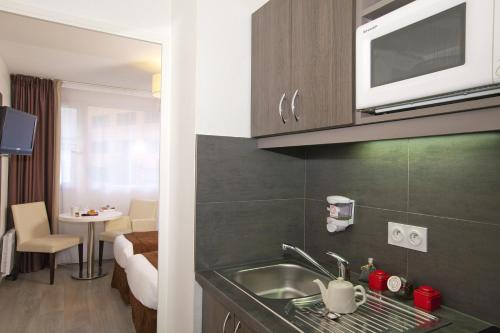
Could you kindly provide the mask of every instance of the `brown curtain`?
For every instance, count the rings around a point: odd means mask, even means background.
[[[11,107],[38,116],[38,120],[33,152],[32,156],[11,156],[9,167],[8,206],[16,204],[43,201],[50,213],[53,203],[54,171],[55,120],[56,110],[56,83],[52,80],[20,75],[11,75]],[[20,272],[30,272],[39,270],[45,267],[47,260],[46,255],[40,254],[22,253],[19,265]],[[10,226],[14,226],[11,215],[9,221]],[[49,219],[53,218],[49,212]]]

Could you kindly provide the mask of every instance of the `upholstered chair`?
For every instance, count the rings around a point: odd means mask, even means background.
[[[152,231],[157,230],[157,215],[158,205],[157,201],[141,200],[131,200],[128,216],[123,216],[113,221],[109,221],[105,223],[105,231],[100,234],[99,243],[99,269],[102,270],[102,265],[104,242],[114,242],[114,240],[117,236],[134,232]]]
[[[17,238],[17,244],[16,248],[18,252],[46,253],[49,254],[50,270],[50,284],[54,284],[55,258],[56,253],[74,246],[78,246],[80,275],[82,274],[83,264],[83,240],[80,236],[57,234],[50,234],[49,223],[45,203],[43,202],[20,204],[11,206]]]

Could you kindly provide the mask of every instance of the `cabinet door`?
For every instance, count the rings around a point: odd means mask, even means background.
[[[235,319],[235,326],[234,333],[255,333],[255,331],[251,330],[248,326],[237,317]]]
[[[292,81],[291,85],[293,93],[298,92],[295,101],[295,110],[298,120],[294,119],[294,130],[298,131],[347,125],[352,124],[353,118],[353,29],[354,2],[350,0],[316,0],[312,1],[292,0]]]
[[[252,82],[251,103],[252,117],[251,121],[252,127],[252,136],[259,136],[268,135],[290,131],[291,120],[289,107],[290,99],[289,91],[290,81],[290,59],[291,45],[290,36],[291,14],[291,0],[271,0],[252,15]],[[282,105],[282,113],[281,117],[279,110],[280,100]]]
[[[202,333],[234,333],[234,314],[227,309],[208,293],[204,292],[203,294],[202,315]]]

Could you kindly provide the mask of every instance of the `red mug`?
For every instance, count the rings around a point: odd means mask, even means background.
[[[383,291],[387,290],[387,281],[390,277],[389,274],[382,270],[376,270],[369,274],[369,286],[371,290],[376,291]]]

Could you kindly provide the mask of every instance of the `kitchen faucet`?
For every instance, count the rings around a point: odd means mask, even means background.
[[[308,254],[299,248],[288,244],[282,243],[282,249],[284,253],[288,250],[292,251],[296,253],[302,257],[308,262],[314,266],[323,273],[328,276],[332,279],[336,279],[337,277],[331,273]],[[328,251],[326,254],[336,259],[338,264],[339,270],[339,277],[341,277],[348,281],[349,281],[350,275],[349,262],[338,254]]]
[[[346,259],[335,253],[333,252],[329,251],[325,253],[337,260],[338,267],[339,271],[339,277],[343,277],[342,278],[347,281],[350,281],[350,267],[349,263]]]

